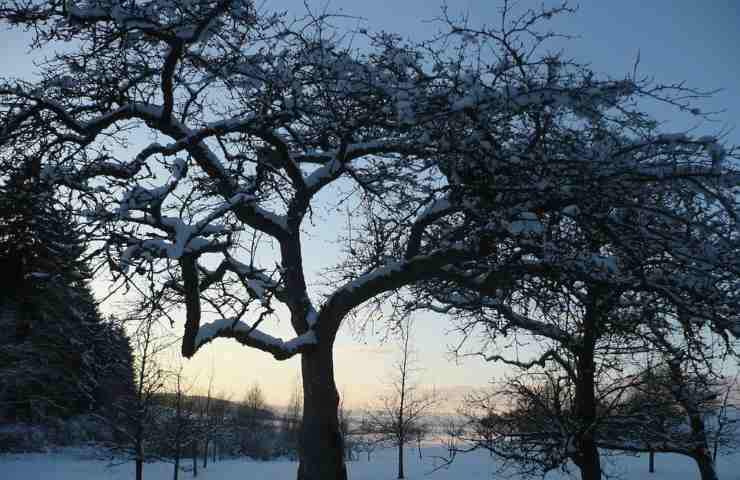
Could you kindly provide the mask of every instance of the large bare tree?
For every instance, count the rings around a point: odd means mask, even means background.
[[[506,2],[500,29],[479,31],[453,25],[449,33],[416,47],[389,33],[355,32],[368,46],[360,50],[324,16],[311,15],[290,23],[285,16],[258,11],[250,0],[65,1],[0,0],[0,20],[13,27],[33,30],[35,48],[51,48],[64,43],[39,69],[38,80],[3,79],[0,89],[0,161],[27,162],[37,178],[70,194],[73,206],[86,216],[115,277],[148,292],[161,309],[186,306],[182,353],[188,357],[215,338],[230,338],[282,360],[301,354],[304,397],[299,479],[346,479],[337,412],[339,400],[334,378],[332,347],[345,317],[370,300],[380,302],[422,281],[428,287],[442,283],[433,308],[440,311],[465,301],[448,287],[453,281],[488,293],[517,287],[512,278],[549,268],[533,259],[557,258],[559,245],[546,241],[542,220],[548,215],[571,215],[579,205],[605,194],[640,213],[641,192],[680,181],[689,182],[734,226],[734,199],[723,190],[734,180],[724,162],[725,152],[715,137],[663,136],[634,103],[641,97],[655,98],[689,112],[688,100],[698,93],[678,87],[652,86],[636,77],[614,81],[544,52],[541,44],[552,35],[537,31],[539,23],[567,7],[511,13]],[[308,286],[303,236],[315,210],[340,190],[359,211],[360,238],[351,235],[336,287],[320,294]],[[269,334],[270,318],[287,315],[296,335],[286,341]],[[726,252],[726,233],[717,226],[718,249],[710,268],[735,264]],[[592,271],[603,271],[603,260],[590,254],[562,260]],[[626,240],[665,241],[661,233],[648,229],[649,236],[626,236]],[[716,327],[739,333],[734,318]],[[606,223],[620,220],[605,214]],[[576,249],[563,247],[566,256]]]

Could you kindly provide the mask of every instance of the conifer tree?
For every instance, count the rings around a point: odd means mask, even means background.
[[[3,405],[0,415],[19,420],[39,420],[45,415],[66,416],[99,408],[133,384],[131,369],[131,351],[123,329],[113,320],[103,321],[88,283],[92,276],[84,260],[85,247],[71,214],[55,201],[53,190],[30,167],[6,173],[0,184],[0,283],[0,398]]]

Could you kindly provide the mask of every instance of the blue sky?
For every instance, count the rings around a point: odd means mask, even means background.
[[[733,0],[715,0],[706,2],[670,0],[622,0],[618,2],[589,0],[580,3],[577,14],[553,20],[552,30],[578,37],[556,45],[577,61],[590,63],[595,71],[619,77],[631,72],[636,56],[640,53],[640,71],[660,82],[686,81],[688,86],[706,90],[723,89],[711,99],[698,105],[706,111],[725,111],[716,115],[715,121],[698,127],[702,133],[728,131],[727,142],[740,144],[740,134],[737,127],[740,116],[740,28],[740,2]],[[249,350],[229,341],[222,340],[213,343],[200,352],[197,358],[188,362],[187,371],[201,385],[206,384],[211,363],[216,367],[215,389],[241,397],[250,383],[258,381],[267,392],[268,400],[276,404],[286,404],[299,368],[297,359],[279,363],[262,353]],[[459,391],[468,386],[482,386],[493,376],[502,374],[503,368],[468,359],[461,366],[449,361],[448,346],[455,343],[455,337],[443,335],[450,327],[442,318],[416,318],[416,346],[425,383],[434,384],[442,391]],[[351,329],[345,328],[338,340],[336,352],[336,377],[349,405],[363,407],[383,386],[383,380],[392,364],[393,344],[379,345],[378,337],[370,335],[359,339],[352,335]],[[371,29],[380,28],[417,39],[429,37],[439,26],[429,21],[440,14],[440,4],[433,0],[335,0],[329,3],[310,0],[309,4],[318,9],[325,8],[363,18],[349,21],[351,25],[366,26]],[[33,70],[26,46],[28,36],[0,30],[3,75],[28,76]],[[448,0],[450,13],[467,13],[472,25],[498,22],[499,2],[492,0]],[[333,232],[323,232],[310,241],[306,250],[309,263],[316,267],[331,258]],[[666,130],[677,131],[696,126],[695,119],[677,116],[665,109],[651,107],[656,116],[667,123]],[[275,0],[265,3],[265,9],[285,9],[291,14],[300,15],[304,6],[302,0]],[[521,0],[520,5],[540,5],[540,0],[531,2]],[[287,321],[279,328],[287,335]]]

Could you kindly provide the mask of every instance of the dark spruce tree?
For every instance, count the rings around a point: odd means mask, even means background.
[[[6,173],[0,181],[0,421],[40,421],[49,416],[63,417],[105,408],[118,396],[133,388],[131,350],[124,330],[113,321],[102,319],[88,284],[92,274],[83,259],[85,247],[73,218],[55,202],[53,192],[39,177],[27,170]]]

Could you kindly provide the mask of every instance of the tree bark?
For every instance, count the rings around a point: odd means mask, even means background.
[[[701,480],[718,480],[714,462],[708,449],[700,448],[692,456],[696,462],[700,472]]]
[[[595,438],[594,429],[597,417],[595,370],[595,364],[594,355],[597,336],[597,324],[599,313],[598,302],[600,298],[599,293],[592,293],[590,304],[584,317],[583,334],[582,344],[577,352],[576,366],[577,371],[576,388],[576,410],[578,419],[582,422],[578,440],[578,451],[576,464],[580,467],[582,480],[601,480],[602,474],[600,463],[600,457]]]
[[[209,444],[209,439],[206,437],[203,448],[203,462],[202,466],[204,469],[207,468],[208,458],[209,450],[208,452]]]
[[[194,440],[192,444],[192,451],[193,473],[193,477],[197,477],[198,473],[198,468],[197,461],[198,445],[197,441]]]
[[[143,462],[144,458],[143,443],[143,434],[141,424],[141,420],[142,419],[138,418],[139,425],[137,426],[135,442],[135,464],[136,480],[143,480]]]
[[[321,339],[316,348],[302,354],[302,371],[304,402],[303,416],[299,454],[300,461],[297,476],[298,480],[347,480],[347,475],[344,456],[343,440],[338,419],[339,395],[336,386],[333,372],[332,339]]]
[[[404,446],[404,439],[400,439],[398,446],[398,474],[397,479],[404,479],[404,460],[403,456]]]
[[[655,452],[650,450],[649,455],[649,473],[654,473],[655,471]]]
[[[179,472],[180,453],[180,449],[178,445],[175,450],[174,463],[173,476],[173,480],[178,480]]]
[[[702,412],[690,393],[685,392],[686,381],[681,366],[679,357],[675,357],[669,364],[673,384],[682,388],[672,389],[672,391],[677,402],[681,404],[687,413],[691,430],[691,435],[693,443],[696,447],[691,454],[698,466],[702,480],[718,480],[714,462],[711,454]]]
[[[602,476],[599,452],[593,439],[592,435],[587,434],[582,436],[580,450],[581,450],[578,465],[581,471],[581,476],[582,480],[601,480]]]

